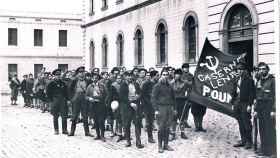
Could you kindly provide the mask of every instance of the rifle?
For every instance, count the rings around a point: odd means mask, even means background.
[[[258,137],[258,120],[257,115],[254,115],[253,113],[253,128],[252,132],[253,136],[253,146],[255,151],[257,150],[258,144],[257,146],[258,143],[258,139],[257,141]],[[255,107],[256,105],[257,104],[252,105]]]
[[[182,121],[185,111],[187,105],[188,107],[189,102],[190,101],[186,100],[184,105],[182,113],[179,120],[179,125],[176,127],[180,129],[177,130],[176,128],[176,131],[180,131],[180,134],[182,132],[181,129],[181,124],[183,120]]]

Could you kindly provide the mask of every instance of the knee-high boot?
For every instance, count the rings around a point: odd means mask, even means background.
[[[75,131],[76,127],[76,119],[73,119],[71,125],[71,130],[69,136],[74,136]]]

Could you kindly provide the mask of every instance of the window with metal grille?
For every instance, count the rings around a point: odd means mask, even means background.
[[[229,42],[231,42],[243,40],[251,40],[253,37],[252,21],[250,12],[249,11],[246,7],[242,5],[237,5],[229,18],[228,29],[228,38]]]

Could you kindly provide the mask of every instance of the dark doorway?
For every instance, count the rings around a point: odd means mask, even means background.
[[[245,63],[246,63],[250,71],[254,70],[253,69],[253,40],[246,40],[244,41],[230,42],[229,45],[229,52],[230,54],[239,55],[243,53],[246,53],[245,59]]]

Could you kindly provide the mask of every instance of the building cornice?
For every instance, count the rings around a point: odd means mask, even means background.
[[[20,59],[25,58],[46,58],[50,59],[48,58],[64,59],[81,59],[84,57],[80,56],[27,56],[15,55],[11,56],[7,55],[0,55],[0,58],[22,58]]]
[[[82,28],[86,28],[103,22],[117,17],[128,13],[145,7],[158,2],[162,0],[149,0],[144,2],[143,2],[130,7],[120,11],[107,16],[101,18],[94,21],[88,23],[81,26]]]
[[[10,15],[0,15],[0,17],[7,18],[17,18],[32,19],[38,19],[53,20],[65,20],[78,21],[82,21],[82,18],[71,18],[57,17],[53,17],[37,16],[26,16]]]

